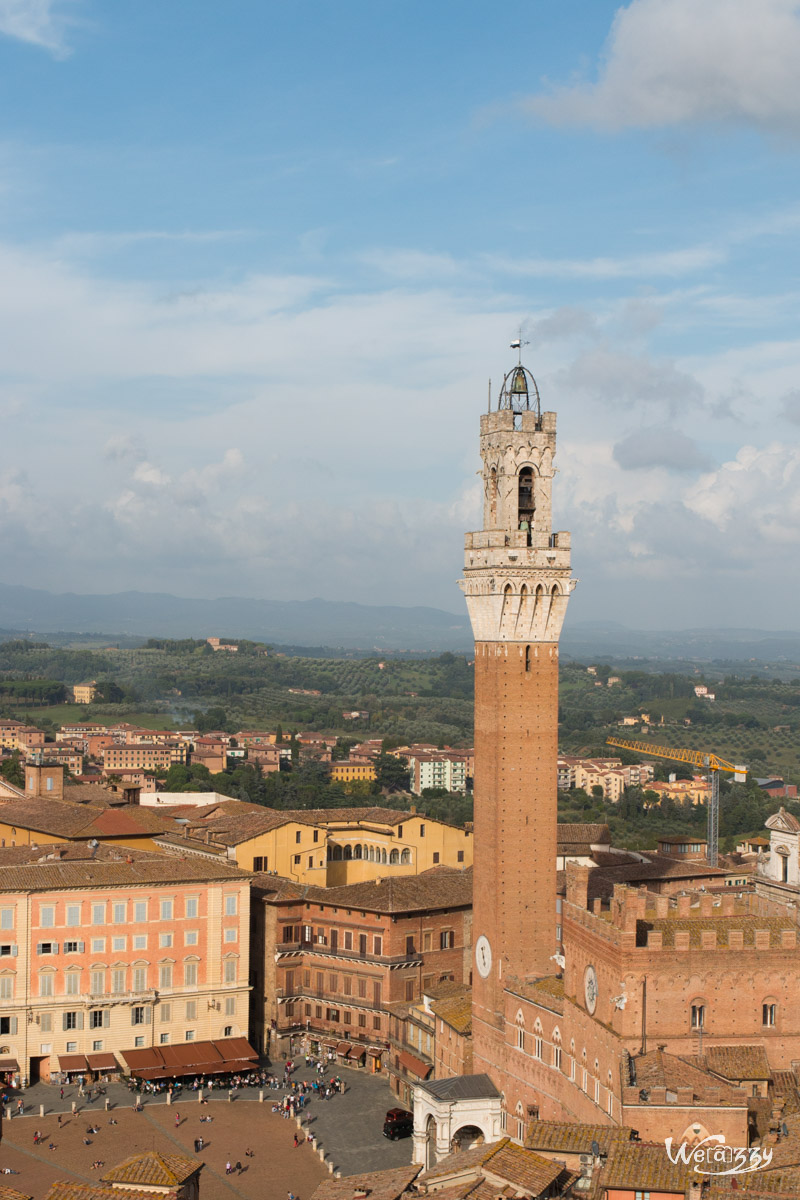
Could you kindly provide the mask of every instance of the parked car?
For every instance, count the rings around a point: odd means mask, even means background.
[[[411,1135],[413,1131],[413,1113],[400,1108],[394,1108],[387,1111],[383,1128],[383,1135],[391,1140],[397,1140]]]

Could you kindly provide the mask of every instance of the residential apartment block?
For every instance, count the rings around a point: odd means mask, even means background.
[[[385,1053],[389,1046],[389,1018],[394,1004],[413,1002],[441,981],[461,983],[468,977],[471,951],[472,872],[438,869],[421,874],[329,888],[303,887],[262,874],[254,879],[252,962],[257,995],[264,995],[264,1013],[254,1014],[253,1031],[256,1045],[260,1017],[262,1045],[270,1032],[286,1047],[301,1036],[312,1053],[324,1044],[351,1043],[362,1057],[371,1051],[373,1070],[386,1066]]]
[[[93,850],[84,843],[82,847],[0,848],[0,1036],[23,1084],[65,1069],[63,1059],[171,1043],[230,1037],[248,1033],[250,877],[227,865],[100,847]]]

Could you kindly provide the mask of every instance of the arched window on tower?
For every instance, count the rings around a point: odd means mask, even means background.
[[[527,545],[531,546],[531,536],[535,512],[533,478],[533,469],[528,465],[520,470],[518,480],[518,528],[527,534]]]
[[[490,528],[495,528],[497,521],[497,468],[492,466],[489,479],[489,506]]]
[[[531,669],[531,648],[529,644],[525,649],[525,669],[526,673],[529,673]]]

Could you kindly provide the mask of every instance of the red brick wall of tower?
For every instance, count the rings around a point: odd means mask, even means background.
[[[558,648],[556,643],[478,643],[475,648],[475,809],[474,940],[485,935],[492,946],[491,973],[484,980],[477,969],[473,972],[474,1071],[483,1072],[501,1061],[505,1030],[503,987],[513,979],[534,979],[554,972],[556,838],[557,818]]]

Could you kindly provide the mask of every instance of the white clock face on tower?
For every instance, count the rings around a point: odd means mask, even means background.
[[[492,952],[490,943],[488,939],[485,935],[481,935],[477,940],[475,950],[477,970],[482,978],[487,978],[491,970],[492,960]]]
[[[584,988],[586,1008],[590,1015],[594,1014],[596,1008],[598,995],[598,986],[595,968],[590,964],[586,969],[584,979]]]

